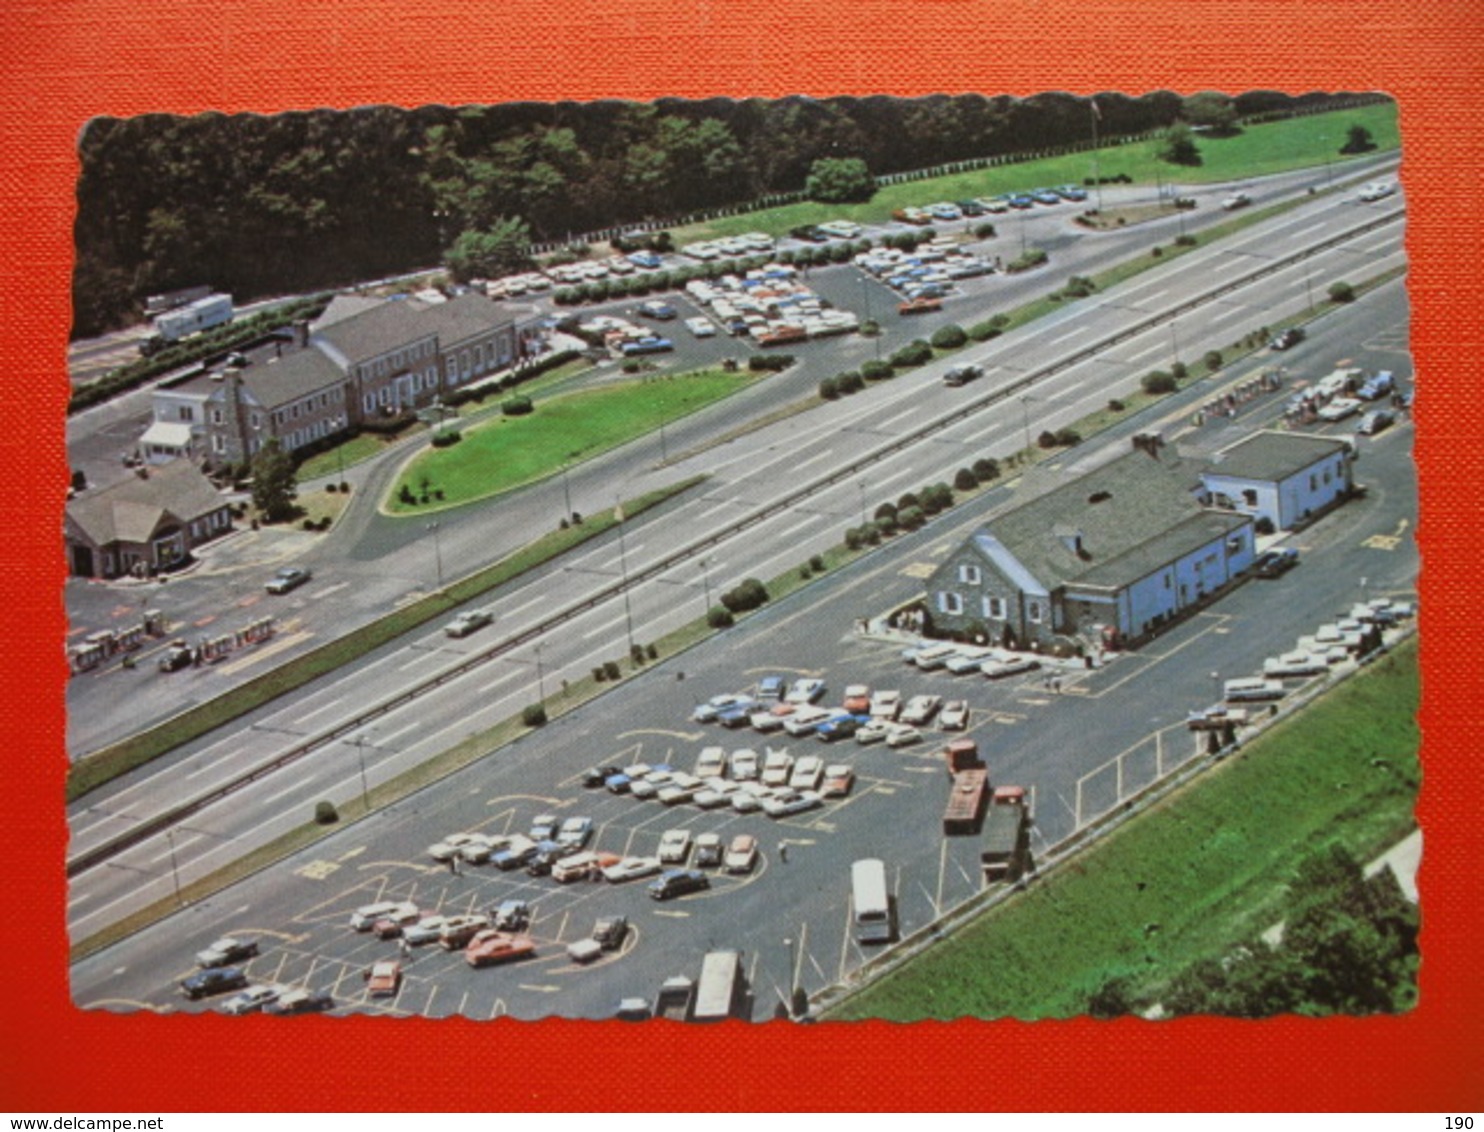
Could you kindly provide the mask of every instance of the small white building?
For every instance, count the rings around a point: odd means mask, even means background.
[[[1201,476],[1216,506],[1249,515],[1257,522],[1267,519],[1277,530],[1297,528],[1353,494],[1353,449],[1345,439],[1265,430],[1247,438],[1218,453]]]

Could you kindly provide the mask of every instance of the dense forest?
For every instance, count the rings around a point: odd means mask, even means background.
[[[159,115],[92,121],[80,137],[73,336],[89,336],[137,319],[147,294],[205,283],[244,299],[330,287],[437,264],[461,238],[496,232],[538,242],[801,190],[816,159],[856,157],[876,176],[971,159],[1086,142],[1093,120],[1087,99],[1052,93],[1027,98],[959,96],[752,100],[563,103],[295,112],[271,116],[206,114],[188,118]],[[1144,133],[1189,118],[1192,99],[1160,91],[1135,98],[1110,93],[1097,97],[1097,127],[1104,138]],[[1238,116],[1275,115],[1326,102],[1330,96],[1252,92],[1224,101]]]

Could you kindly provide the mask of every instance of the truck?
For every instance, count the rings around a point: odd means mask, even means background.
[[[983,768],[984,764],[979,755],[977,744],[973,739],[959,738],[949,742],[943,750],[948,773],[951,778],[966,770]]]
[[[1023,788],[1013,786],[1004,786],[995,789],[991,803],[987,809],[980,858],[985,883],[1017,880],[1022,870],[1025,852],[1028,817]]]
[[[708,953],[704,958],[690,1019],[696,1022],[714,1022],[733,1017],[746,1018],[746,984],[742,969],[740,952],[727,950]]]
[[[971,834],[977,831],[983,822],[989,781],[987,768],[978,767],[959,771],[953,775],[952,786],[943,818],[943,833],[947,836]]]
[[[154,334],[140,343],[140,351],[147,355],[202,331],[231,322],[234,313],[231,295],[217,293],[194,301],[178,309],[161,314],[154,319]]]
[[[674,976],[662,982],[654,1008],[654,1017],[676,1021],[690,1021],[695,996],[695,984],[686,976]]]
[[[205,298],[212,294],[212,288],[208,285],[200,285],[149,296],[145,300],[144,312],[147,318],[151,318],[176,309]]]

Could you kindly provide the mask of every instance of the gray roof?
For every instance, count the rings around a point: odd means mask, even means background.
[[[368,296],[342,293],[334,296],[320,317],[310,324],[310,331],[316,332],[354,316],[361,314],[378,306],[388,300]]]
[[[117,541],[140,543],[147,541],[167,516],[185,523],[204,517],[226,506],[227,501],[202,472],[187,460],[176,460],[150,471],[148,478],[135,478],[80,496],[67,503],[66,514],[94,543],[101,546]]]
[[[1347,442],[1336,438],[1272,431],[1262,431],[1218,453],[1207,470],[1207,474],[1228,476],[1262,482],[1279,482],[1346,448]]]
[[[1230,512],[1203,510],[1180,523],[1157,534],[1113,559],[1097,564],[1076,579],[1075,585],[1117,589],[1143,578],[1169,565],[1194,550],[1223,538],[1250,523],[1250,517]]]
[[[1038,492],[1024,501],[1018,496],[1009,509],[987,521],[986,530],[1047,589],[1086,579],[1088,584],[1113,585],[1133,581],[1180,556],[1182,548],[1191,549],[1208,541],[1207,513],[1188,491],[1188,471],[1178,460],[1154,457],[1135,449],[1090,472],[1050,487],[1037,483]],[[1145,563],[1162,554],[1162,560],[1146,569]],[[1237,516],[1236,526],[1248,521]]]
[[[327,357],[317,349],[298,350],[278,359],[250,366],[240,372],[244,388],[261,407],[271,410],[320,390],[334,386],[345,380],[345,374]]]
[[[438,334],[441,348],[447,350],[468,339],[481,336],[498,327],[511,325],[511,316],[485,296],[474,292],[469,292],[447,302],[430,306],[422,312],[419,324]]]
[[[424,320],[428,309],[417,303],[401,300],[384,302],[371,309],[333,323],[312,335],[311,342],[325,350],[333,360],[347,370],[355,364],[402,348],[432,335],[436,331]]]

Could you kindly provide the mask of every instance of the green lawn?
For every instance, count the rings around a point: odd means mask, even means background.
[[[1328,157],[1334,177],[1344,176],[1347,159],[1337,154],[1352,124],[1369,129],[1380,153],[1400,146],[1396,105],[1381,104],[1252,126],[1231,138],[1196,137],[1203,163],[1196,167],[1177,167],[1156,158],[1157,141],[1136,142],[1123,146],[1105,146],[1096,152],[1099,172],[1104,177],[1126,174],[1138,183],[1198,184],[1233,180],[1322,165]],[[834,205],[806,202],[731,216],[672,230],[677,245],[758,230],[778,234],[795,226],[844,217],[862,223],[881,223],[897,207],[999,194],[1039,186],[1082,181],[1093,174],[1093,152],[1024,162],[883,187],[866,204]],[[988,218],[1003,228],[1013,223],[1013,216]]]
[[[395,514],[411,514],[428,508],[403,504],[398,496],[404,483],[420,496],[424,486],[443,491],[443,507],[490,496],[550,475],[562,467],[613,448],[734,393],[755,381],[757,374],[703,371],[689,374],[651,376],[535,401],[535,412],[523,416],[495,418],[466,428],[461,442],[445,449],[427,449],[408,465],[393,487],[386,506]]]
[[[1084,1012],[1088,997],[1112,977],[1130,978],[1136,997],[1157,994],[1166,981],[1199,958],[1219,955],[1280,919],[1283,890],[1302,857],[1338,840],[1363,862],[1409,832],[1419,783],[1418,674],[1415,638],[1317,702],[1028,890],[843,1003],[833,1016],[903,1021],[966,1016],[1036,1018],[1073,1016]]]

